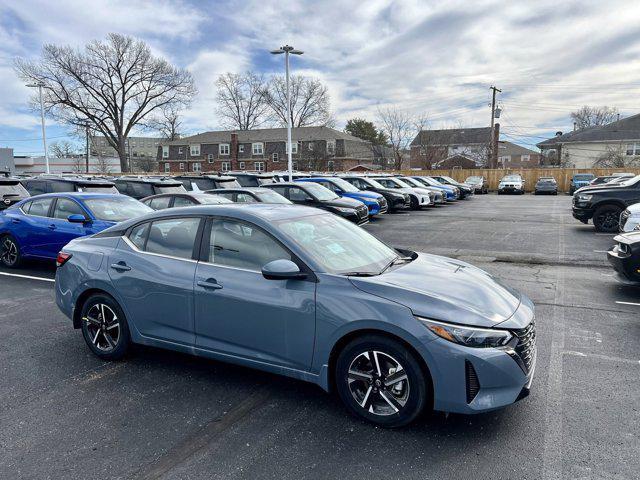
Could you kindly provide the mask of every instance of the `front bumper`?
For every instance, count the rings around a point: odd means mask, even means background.
[[[609,262],[617,273],[623,283],[631,282],[636,283],[640,282],[640,243],[626,243],[622,237],[618,236],[613,239],[618,242],[607,253],[607,257]]]
[[[572,213],[573,217],[581,221],[581,222],[586,223],[593,217],[593,210],[590,208],[574,205],[572,207]]]

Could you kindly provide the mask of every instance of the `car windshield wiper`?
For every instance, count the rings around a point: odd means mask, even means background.
[[[340,273],[340,275],[347,276],[362,277],[366,277],[375,276],[379,273],[375,272],[365,271],[353,271],[351,272],[346,272]]]
[[[411,257],[402,257],[398,256],[393,259],[384,267],[380,270],[379,275],[383,273],[392,266],[395,265],[409,262],[413,260]]]

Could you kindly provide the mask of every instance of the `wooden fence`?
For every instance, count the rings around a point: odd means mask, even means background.
[[[509,174],[520,174],[525,181],[525,189],[532,192],[539,177],[554,177],[558,183],[559,191],[569,191],[570,182],[573,175],[583,173],[591,173],[596,176],[609,175],[613,173],[622,172],[640,174],[640,168],[606,168],[584,169],[560,168],[536,168],[534,169],[467,169],[408,171],[407,170],[400,172],[407,175],[426,175],[430,176],[439,175],[444,175],[449,176],[460,182],[471,176],[484,176],[489,181],[489,190],[496,190],[501,178]]]

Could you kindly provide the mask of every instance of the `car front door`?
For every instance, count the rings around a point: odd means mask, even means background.
[[[55,257],[62,248],[70,241],[76,238],[94,233],[91,227],[91,222],[81,223],[73,223],[68,221],[69,215],[82,215],[89,220],[91,216],[74,200],[62,197],[58,197],[55,201],[52,213],[48,227],[51,233],[44,247],[47,256],[51,257]]]
[[[195,340],[193,325],[193,286],[196,263],[194,249],[200,234],[201,217],[185,216],[186,217],[164,218],[134,226],[120,242],[117,249],[109,256],[109,275],[119,295],[129,319],[140,334],[148,338],[170,342],[182,345],[193,346]]]
[[[313,278],[290,280],[268,280],[260,273],[263,266],[273,260],[288,259],[298,262],[284,246],[270,235],[255,225],[235,220],[222,218],[210,220],[203,236],[203,252],[195,274],[195,321],[196,343],[199,348],[298,370],[308,370],[311,364],[315,332],[315,282]]]

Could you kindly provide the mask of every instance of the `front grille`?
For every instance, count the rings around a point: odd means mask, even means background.
[[[536,349],[536,341],[535,322],[532,320],[528,326],[522,329],[514,330],[512,331],[518,338],[518,342],[514,349],[520,360],[519,363],[524,372],[528,374],[532,366],[535,359]]]
[[[480,386],[477,374],[471,362],[465,359],[465,369],[466,391],[466,396],[467,404],[471,403],[478,393],[480,389]]]

